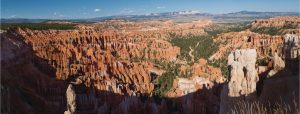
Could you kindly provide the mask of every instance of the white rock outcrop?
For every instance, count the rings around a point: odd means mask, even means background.
[[[300,56],[300,36],[298,36],[294,34],[286,34],[284,38],[283,56],[284,59],[294,59]]]
[[[190,93],[196,92],[196,91],[201,88],[197,88],[196,85],[200,85],[203,86],[203,85],[208,89],[213,86],[213,83],[207,79],[206,78],[194,76],[195,77],[193,77],[190,79],[182,78],[178,78],[178,84],[177,82],[178,87],[177,87],[181,92],[182,90],[182,95],[186,95]]]
[[[259,80],[257,72],[255,66],[257,56],[256,51],[255,49],[239,49],[241,50],[236,50],[230,53],[228,57],[228,66],[230,69],[230,79],[228,83],[229,84],[225,84],[222,90],[221,97],[221,105],[220,114],[225,114],[230,113],[230,110],[234,104],[238,102],[238,100],[250,100],[255,98],[254,93],[255,95],[256,88],[256,84]]]
[[[227,64],[231,67],[230,76],[230,80],[228,84],[229,86],[229,91],[228,95],[231,97],[238,97],[242,95],[246,95],[254,92],[256,88],[256,83],[258,80],[257,72],[255,68],[256,58],[257,57],[255,49],[240,49],[242,50],[237,50],[231,53],[230,52],[230,57],[228,59],[229,63]],[[233,55],[233,59],[232,57]]]
[[[67,111],[64,112],[64,114],[75,114],[76,106],[76,94],[72,85],[73,84],[69,84],[69,85],[66,92],[67,102]]]

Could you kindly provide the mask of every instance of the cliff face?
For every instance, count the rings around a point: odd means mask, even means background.
[[[5,34],[1,34],[1,105],[1,112],[20,113],[40,113],[44,112],[55,113],[63,113],[65,109],[65,105],[66,101],[65,94],[66,86],[64,82],[55,79],[48,76],[53,74],[54,69],[47,64],[45,64],[42,62],[36,62],[39,61],[43,61],[42,59],[34,55],[33,49],[23,41],[18,34]]]

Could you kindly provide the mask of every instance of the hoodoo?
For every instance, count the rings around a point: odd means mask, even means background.
[[[228,57],[228,65],[230,73],[230,77],[229,82],[224,85],[222,91],[221,95],[220,114],[223,114],[232,113],[230,112],[233,107],[237,103],[242,100],[246,100],[249,101],[255,99],[256,93],[256,84],[258,81],[258,75],[255,66],[257,56],[256,54],[256,50],[254,49],[239,49],[241,50],[236,50],[230,53]]]

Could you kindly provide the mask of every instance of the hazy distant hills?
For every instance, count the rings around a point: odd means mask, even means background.
[[[6,18],[8,19],[4,18],[1,18],[1,23],[36,23],[48,21],[50,19],[33,19],[19,18]]]
[[[180,11],[178,12],[171,12],[159,13],[155,13],[144,15],[125,15],[113,16],[101,17],[85,19],[64,19],[65,21],[78,22],[95,22],[104,20],[115,19],[136,20],[167,20],[172,19],[172,20],[181,22],[202,19],[211,19],[217,22],[224,22],[228,23],[233,22],[239,22],[252,21],[255,19],[268,18],[278,16],[299,16],[299,12],[261,12],[247,11],[243,11],[231,13],[221,14],[217,14],[201,13],[197,11]],[[1,19],[1,23],[36,23],[43,22],[51,20],[52,19],[33,19],[15,18],[11,18],[9,19]]]
[[[177,21],[186,21],[202,19],[211,19],[218,22],[236,22],[251,21],[255,19],[266,18],[268,18],[278,16],[299,16],[299,12],[260,12],[246,11],[242,11],[233,13],[221,14],[217,14],[201,13],[194,11],[182,11],[178,12],[174,12],[158,13],[154,13],[147,15],[126,15],[118,16],[104,17],[88,19],[88,20],[93,21],[97,21],[105,19],[119,19],[138,20],[166,20],[171,19]]]
[[[248,21],[253,21],[255,19],[269,18],[279,16],[299,16],[299,12],[261,12],[245,11],[241,11],[239,12],[224,14],[218,14],[213,16],[213,20],[220,22],[231,22]]]

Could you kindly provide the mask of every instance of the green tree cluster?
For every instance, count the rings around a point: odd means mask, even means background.
[[[197,60],[201,58],[205,58],[206,60],[210,56],[217,50],[217,46],[214,42],[213,40],[213,36],[209,35],[197,35],[199,36],[192,35],[189,35],[185,36],[177,36],[173,38],[171,38],[171,41],[172,45],[179,47],[180,47],[181,50],[179,58],[184,59],[184,58],[189,62],[191,62],[191,57],[189,54],[190,50],[191,51],[190,47],[194,50],[192,53],[193,57],[194,55],[195,60]]]
[[[163,75],[159,77],[155,86],[154,91],[153,89],[153,94],[157,96],[164,96],[165,93],[169,91],[172,87],[173,86],[173,82],[179,74],[178,75],[178,70],[180,66],[181,65],[176,64],[172,64],[171,63],[164,65],[166,69],[165,68],[166,72],[162,74]]]

